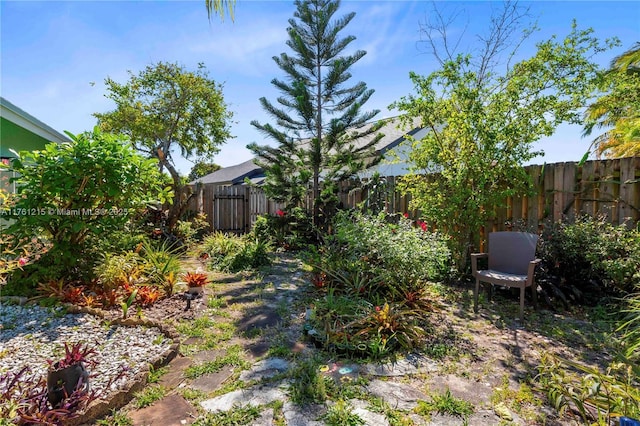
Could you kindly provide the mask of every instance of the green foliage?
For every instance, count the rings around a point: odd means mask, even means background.
[[[618,226],[610,224],[603,219],[585,216],[576,218],[575,223],[557,223],[545,229],[541,244],[540,255],[544,261],[544,270],[546,274],[540,281],[544,286],[553,284],[555,289],[547,291],[551,294],[559,295],[558,291],[562,292],[562,297],[580,302],[592,304],[598,303],[604,297],[618,297],[629,293],[640,284],[640,230],[630,229],[623,225]]]
[[[540,154],[532,151],[532,144],[544,136],[550,136],[562,122],[580,123],[580,109],[590,96],[598,69],[590,57],[613,45],[602,46],[592,35],[592,30],[578,30],[574,24],[571,33],[563,40],[552,39],[538,44],[535,56],[510,66],[502,75],[494,69],[505,46],[499,35],[508,33],[494,31],[480,56],[462,55],[443,61],[441,69],[426,76],[410,73],[417,93],[402,98],[392,106],[406,114],[404,120],[420,119],[429,132],[422,140],[414,140],[409,157],[412,172],[403,179],[402,191],[411,195],[411,207],[419,210],[427,222],[451,236],[450,242],[458,268],[463,268],[469,261],[468,253],[482,225],[493,215],[496,208],[503,207],[508,197],[530,192],[532,184],[521,165]]]
[[[142,250],[144,261],[144,270],[149,282],[162,288],[166,296],[172,296],[177,277],[181,269],[180,259],[177,253],[177,249],[172,249],[168,243],[158,244],[147,243],[142,245]]]
[[[418,405],[415,410],[417,414],[428,417],[434,412],[441,414],[451,415],[455,416],[462,417],[466,420],[474,411],[474,406],[470,402],[456,397],[452,395],[448,388],[445,393],[438,393],[431,395],[431,401],[418,401]]]
[[[623,310],[624,318],[617,330],[623,333],[622,338],[626,358],[637,365],[640,364],[640,285],[638,285],[635,292],[626,296],[623,302],[625,306]]]
[[[613,417],[624,416],[635,418],[640,418],[640,389],[637,384],[640,376],[640,368],[637,363],[628,361],[611,363],[605,372],[570,360],[543,355],[536,380],[540,388],[545,392],[550,403],[562,416],[571,410],[579,414],[583,422],[591,424],[594,420],[601,424],[610,425]]]
[[[265,191],[270,198],[287,203],[287,209],[301,205],[309,187],[312,188],[314,203],[314,225],[319,225],[321,205],[335,201],[332,183],[348,177],[378,161],[380,157],[372,155],[375,145],[382,135],[365,138],[377,130],[377,126],[364,125],[379,112],[362,112],[361,108],[373,93],[362,81],[351,87],[344,86],[351,76],[350,68],[367,53],[359,50],[345,56],[343,52],[356,37],[350,36],[341,39],[338,34],[354,19],[355,13],[350,13],[338,19],[333,19],[340,2],[328,0],[296,0],[296,13],[289,21],[287,45],[292,49],[292,55],[284,53],[273,59],[288,77],[284,80],[275,79],[271,82],[281,93],[276,106],[265,98],[259,100],[267,113],[274,118],[277,125],[250,123],[266,136],[277,143],[276,147],[258,145],[254,143],[248,146],[258,157],[257,163],[266,171]],[[321,173],[324,189],[321,195],[320,182]]]
[[[229,128],[229,121],[232,115],[228,110],[223,98],[222,87],[210,78],[204,64],[199,64],[197,71],[188,71],[177,64],[161,62],[148,66],[136,76],[130,71],[128,83],[120,84],[108,77],[105,81],[108,93],[106,96],[116,103],[116,109],[110,112],[94,114],[102,128],[108,131],[123,133],[129,136],[136,149],[155,159],[162,169],[166,169],[172,177],[174,194],[167,221],[168,230],[172,230],[186,208],[187,201],[183,191],[183,183],[173,161],[173,151],[179,151],[184,158],[211,156],[218,152],[218,147],[230,137]]]
[[[191,182],[214,172],[221,169],[220,165],[203,161],[197,161],[193,166],[187,178],[187,180]]]
[[[320,360],[316,358],[307,358],[297,363],[295,367],[291,372],[292,382],[289,388],[289,396],[291,401],[297,405],[303,405],[311,403],[324,403],[327,397],[327,393],[325,380],[331,380],[323,376],[319,371]]]
[[[261,413],[261,408],[251,405],[243,406],[234,405],[229,410],[206,415],[204,419],[200,419],[193,424],[196,426],[232,426],[249,425],[253,421],[259,418]]]
[[[15,271],[22,270],[25,266],[38,260],[48,249],[49,244],[41,238],[37,237],[25,237],[5,230],[9,223],[3,222],[4,216],[8,215],[15,206],[18,197],[13,193],[9,193],[2,187],[6,182],[0,182],[0,286],[5,285],[9,276]],[[0,172],[4,164],[0,163]],[[3,289],[5,293],[7,289]]]
[[[327,412],[322,418],[327,426],[361,426],[365,424],[364,420],[356,414],[352,412],[354,408],[348,403],[341,399],[329,408]]]
[[[410,291],[418,289],[428,281],[439,281],[448,278],[451,268],[451,257],[446,238],[440,234],[430,232],[414,226],[412,221],[403,217],[390,218],[382,214],[377,216],[343,213],[337,216],[334,222],[334,235],[326,238],[325,265],[337,265],[326,269],[349,271],[351,275],[360,271],[367,274],[381,285],[381,291],[393,292],[395,288],[405,288]]]
[[[244,369],[249,368],[251,364],[245,359],[242,349],[238,346],[232,346],[227,349],[226,355],[219,357],[212,361],[207,361],[203,363],[187,367],[184,374],[186,378],[193,379],[206,374],[214,373],[220,371],[223,367],[228,366]]]
[[[204,236],[209,230],[210,227],[205,214],[203,213],[197,215],[190,220],[181,220],[177,222],[175,229],[176,236],[181,239],[184,244],[191,245],[202,240]]]
[[[270,265],[271,261],[269,254],[272,250],[270,243],[262,240],[252,240],[251,236],[247,237],[242,237],[215,232],[204,239],[201,251],[209,260],[209,264],[211,268],[227,272],[238,272],[244,270],[256,269],[260,267]]]
[[[105,418],[96,421],[96,426],[132,426],[133,424],[132,420],[124,413],[116,411],[117,410],[112,410],[112,414]]]
[[[152,385],[146,387],[140,391],[135,394],[135,403],[134,403],[137,408],[143,408],[151,405],[155,402],[163,398],[167,394],[167,389],[162,386],[158,385]]]
[[[104,134],[97,128],[90,132],[83,133],[76,136],[69,134],[73,142],[61,144],[48,144],[43,151],[22,152],[12,162],[11,167],[18,175],[16,181],[20,197],[16,202],[11,218],[16,220],[6,232],[23,236],[41,235],[50,241],[52,246],[48,253],[39,260],[38,266],[27,272],[33,273],[31,280],[33,286],[39,281],[60,277],[83,278],[91,271],[89,239],[123,230],[131,215],[150,202],[164,201],[165,193],[159,186],[160,174],[152,161],[146,160],[135,152],[127,140],[120,136]]]
[[[610,158],[640,155],[640,42],[636,42],[635,46],[614,59],[609,70],[601,74],[598,84],[598,89],[601,96],[586,109],[585,116],[585,136],[590,135],[595,128],[612,128],[595,138],[592,144],[596,149],[598,156],[605,155]]]
[[[414,227],[409,219],[403,217],[389,218],[383,214],[373,217],[357,213],[352,214],[344,213],[337,216],[334,225],[334,234],[325,238],[325,245],[318,252],[310,254],[310,262],[313,268],[312,282],[319,291],[320,297],[316,300],[314,314],[310,321],[319,335],[310,337],[319,341],[327,349],[356,356],[377,359],[384,358],[398,351],[407,351],[423,346],[426,340],[425,322],[433,309],[427,293],[428,280],[446,279],[450,270],[451,260],[445,239],[440,235],[428,232],[420,226]]]
[[[253,237],[258,241],[270,242],[275,246],[287,250],[292,250],[299,249],[303,247],[314,240],[312,219],[305,210],[299,207],[295,207],[287,211],[279,210],[273,215],[268,214],[259,216],[253,226],[252,231]]]

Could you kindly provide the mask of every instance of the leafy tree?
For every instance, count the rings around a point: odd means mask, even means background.
[[[602,74],[599,83],[599,88],[602,96],[589,106],[585,113],[585,126],[584,135],[589,136],[595,128],[611,128],[594,139],[592,144],[595,148],[598,156],[604,155],[611,158],[640,155],[640,43],[636,43],[632,48],[612,61],[610,69]]]
[[[167,221],[167,226],[171,231],[186,208],[188,199],[185,198],[184,184],[174,163],[173,156],[175,151],[179,151],[183,157],[187,158],[213,155],[219,151],[218,147],[230,137],[229,128],[229,121],[232,115],[227,109],[222,92],[222,87],[210,78],[203,64],[199,64],[197,71],[191,72],[176,64],[160,62],[147,67],[137,75],[129,72],[130,77],[128,83],[120,84],[108,77],[105,81],[108,92],[106,96],[116,102],[116,109],[106,113],[95,113],[103,130],[126,134],[138,150],[157,160],[161,171],[166,169],[172,178],[174,194]]]
[[[340,1],[318,0],[297,0],[294,18],[289,20],[287,44],[294,54],[283,53],[273,59],[287,76],[287,80],[273,79],[272,83],[282,94],[277,99],[278,107],[263,97],[260,104],[275,121],[275,125],[252,122],[253,126],[278,143],[276,147],[252,144],[247,147],[259,157],[256,163],[266,171],[265,191],[271,198],[299,206],[308,189],[312,189],[314,204],[314,224],[319,224],[321,199],[330,200],[334,188],[331,184],[375,163],[373,147],[382,135],[373,136],[367,143],[356,143],[357,139],[372,135],[378,126],[364,125],[380,111],[361,112],[362,105],[374,94],[363,81],[347,88],[346,83],[351,77],[350,68],[367,53],[359,49],[349,56],[341,53],[356,39],[352,35],[340,39],[339,34],[354,17],[354,12],[337,19],[332,18],[340,6]],[[320,191],[321,175],[324,188],[322,197]]]
[[[411,173],[403,180],[403,190],[412,195],[412,207],[419,209],[424,218],[451,236],[452,247],[459,269],[468,264],[468,251],[476,239],[480,229],[493,214],[496,208],[505,205],[507,197],[525,193],[530,189],[530,182],[521,164],[539,155],[532,148],[532,143],[542,137],[551,135],[561,122],[580,122],[579,110],[591,93],[598,66],[590,60],[591,55],[604,50],[590,30],[578,30],[574,22],[572,32],[563,40],[552,39],[539,43],[534,56],[498,72],[499,58],[508,42],[514,43],[513,53],[521,43],[511,39],[522,16],[512,4],[506,3],[502,12],[492,18],[489,36],[481,38],[483,48],[475,55],[442,54],[442,69],[425,76],[410,73],[417,94],[404,97],[393,106],[406,113],[405,120],[418,117],[430,131],[422,140],[415,140],[408,160],[412,164]]]
[[[195,163],[190,172],[187,179],[189,181],[193,181],[199,178],[207,175],[221,169],[220,165],[203,161],[199,161]]]
[[[148,160],[136,152],[127,139],[122,136],[102,133],[97,126],[93,131],[75,135],[67,133],[73,142],[59,145],[54,143],[49,144],[41,151],[22,151],[11,163],[11,169],[18,174],[16,179],[18,195],[9,217],[15,221],[7,230],[8,234],[19,235],[30,238],[35,235],[43,236],[53,245],[41,262],[57,265],[68,278],[79,271],[82,262],[86,262],[87,241],[92,236],[105,236],[122,229],[131,216],[151,202],[162,202],[170,195],[161,188],[161,176],[153,160]]]

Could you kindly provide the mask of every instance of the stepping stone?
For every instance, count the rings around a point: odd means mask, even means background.
[[[227,379],[233,375],[233,368],[229,366],[225,366],[219,371],[214,373],[206,374],[195,379],[189,384],[189,387],[207,393],[211,392],[218,389]]]
[[[257,328],[259,329],[278,326],[281,323],[282,319],[279,314],[270,308],[261,306],[254,309],[249,309],[247,316],[238,320],[236,324],[238,332],[243,332]]]
[[[368,364],[363,367],[363,372],[373,376],[396,377],[415,374],[423,372],[430,372],[437,371],[438,368],[436,363],[426,357],[418,355],[408,355],[407,357],[396,362],[383,364]]]
[[[390,382],[379,380],[374,380],[366,386],[367,391],[375,396],[383,399],[388,403],[390,407],[396,409],[411,410],[417,406],[417,400],[427,400],[427,396],[422,392],[415,388],[407,384]]]
[[[368,402],[360,400],[350,400],[349,402],[354,408],[353,413],[359,416],[365,422],[365,426],[389,426],[389,423],[385,415],[367,410]]]
[[[501,419],[489,410],[481,410],[468,417],[466,423],[464,418],[455,416],[443,415],[436,413],[432,414],[431,421],[425,424],[431,426],[462,426],[467,424],[475,426],[493,426],[501,424]],[[520,420],[514,418],[515,422],[508,424],[523,424]]]
[[[270,408],[264,411],[263,411],[260,417],[252,422],[249,426],[273,426],[274,410]]]
[[[472,380],[452,375],[432,377],[429,383],[429,389],[432,391],[437,391],[442,393],[449,389],[454,396],[468,401],[474,405],[479,406],[489,401],[495,387],[485,386]]]
[[[333,378],[335,381],[348,380],[353,380],[357,379],[360,368],[358,365],[354,364],[330,363],[320,367],[320,372],[325,376]]]
[[[281,358],[268,358],[255,364],[248,370],[243,371],[239,376],[240,380],[244,381],[261,380],[265,378],[269,378],[274,376],[289,369],[291,363]]]
[[[255,359],[262,357],[267,354],[270,348],[270,343],[265,341],[260,341],[258,342],[252,343],[244,346],[245,349],[252,358]]]
[[[283,413],[287,426],[323,426],[326,424],[321,420],[315,420],[326,413],[326,409],[321,405],[309,405],[302,407],[296,405],[288,401],[283,404]]]
[[[177,357],[172,360],[168,365],[169,371],[160,378],[159,384],[166,388],[171,389],[178,387],[185,379],[184,374],[184,370],[192,364],[192,359],[188,357]]]
[[[204,350],[206,351],[201,351],[194,354],[192,356],[193,359],[198,362],[205,362],[214,360],[226,354],[226,350]]]
[[[175,394],[171,394],[163,398],[152,405],[128,414],[134,426],[152,426],[156,425],[171,426],[180,426],[193,423],[194,418],[198,414],[196,408],[179,395]]]
[[[211,412],[226,411],[235,405],[243,407],[249,405],[254,406],[265,405],[277,401],[281,401],[285,399],[286,395],[280,387],[271,385],[269,386],[257,386],[247,389],[234,391],[208,400],[202,401],[200,404],[204,409]]]

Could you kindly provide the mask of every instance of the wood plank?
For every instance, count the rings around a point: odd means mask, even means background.
[[[535,189],[535,195],[529,197],[527,205],[527,224],[529,229],[538,229],[538,211],[540,207],[540,199],[544,200],[544,186],[540,184],[540,177],[542,168],[539,164],[534,166],[530,166],[529,173]]]
[[[629,227],[632,227],[638,219],[639,198],[638,191],[638,182],[636,178],[636,172],[640,167],[640,157],[631,157],[620,160],[620,191],[619,218],[620,224],[625,224]]]
[[[594,188],[596,181],[594,167],[595,169],[594,161],[589,161],[584,164],[582,168],[582,172],[580,184],[580,196],[582,200],[580,213],[582,215],[586,214],[592,216],[594,215],[594,209],[595,205],[594,198]]]
[[[618,184],[619,174],[619,160],[600,161],[601,178],[599,183],[598,200],[598,206],[597,215],[604,218],[610,223],[619,224],[618,207],[618,201],[616,200],[615,193],[619,193],[619,182]],[[616,192],[615,187],[618,187]]]
[[[564,174],[563,189],[563,202],[564,206],[562,214],[564,218],[573,221],[575,216],[575,203],[576,181],[576,169],[577,163],[571,162],[565,162],[563,168],[564,166],[563,176]]]
[[[565,207],[564,202],[565,201],[564,194],[564,163],[557,163],[553,165],[547,165],[548,169],[553,170],[553,182],[550,177],[548,184],[552,185],[551,189],[552,193],[550,199],[552,200],[551,209],[551,216],[554,223],[563,220],[563,212]],[[547,183],[546,178],[544,183]]]

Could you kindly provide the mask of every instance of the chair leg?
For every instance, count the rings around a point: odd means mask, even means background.
[[[476,280],[474,292],[474,312],[477,313],[478,311],[478,297],[480,281],[477,277]]]
[[[521,322],[524,322],[524,307],[525,291],[525,287],[524,285],[520,287],[520,318]]]
[[[534,307],[534,308],[537,312],[537,284],[534,282],[531,287],[532,295],[532,303]]]

